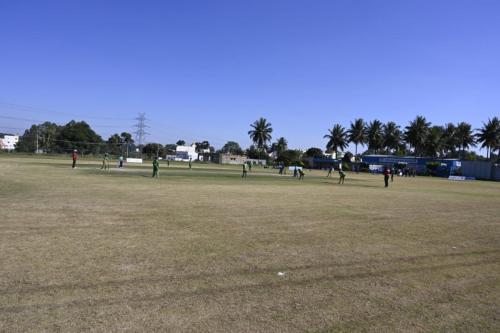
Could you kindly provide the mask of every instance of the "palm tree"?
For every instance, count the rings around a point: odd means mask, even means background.
[[[414,120],[410,122],[409,126],[405,126],[405,132],[404,134],[406,142],[415,149],[415,155],[417,156],[421,155],[424,149],[426,139],[431,123],[426,121],[425,117],[421,116],[417,116]]]
[[[391,121],[384,125],[383,126],[384,146],[387,150],[387,153],[389,153],[389,150],[397,151],[399,148],[401,141],[401,135],[400,126],[395,123]]]
[[[339,148],[342,152],[348,145],[347,133],[344,128],[340,124],[335,124],[332,129],[329,129],[329,134],[324,135],[324,139],[325,138],[329,139],[326,146],[327,150],[333,151],[336,156]]]
[[[366,128],[364,120],[361,118],[359,118],[354,120],[355,121],[350,123],[350,129],[347,131],[348,135],[348,140],[353,143],[355,144],[355,156],[357,159],[357,150],[358,144],[364,145],[366,141]]]
[[[461,147],[462,155],[462,159],[464,154],[466,148],[470,147],[471,146],[475,146],[475,141],[474,137],[472,133],[472,129],[470,124],[465,122],[462,122],[457,125],[457,129],[456,134],[459,146],[460,149]]]
[[[374,152],[374,153],[378,153],[383,147],[384,145],[383,124],[378,119],[371,121],[368,125],[366,130],[367,134],[367,136],[368,148]]]
[[[445,153],[445,157],[446,156],[450,153],[450,157],[453,157],[455,154],[455,148],[458,146],[456,132],[456,127],[453,123],[449,123],[444,126],[442,137],[443,145],[443,149]]]
[[[261,118],[250,125],[253,129],[248,132],[249,135],[253,142],[257,147],[260,151],[261,154],[267,146],[267,142],[269,142],[272,138],[271,134],[273,130],[270,123],[265,119],[261,117]]]
[[[288,145],[287,140],[283,137],[279,137],[276,142],[272,144],[272,151],[276,153],[277,156],[281,155],[282,152],[288,149]]]
[[[443,139],[444,128],[440,126],[432,126],[429,130],[428,134],[426,138],[425,147],[425,154],[430,157],[436,157],[443,154],[443,148],[444,144]]]
[[[479,143],[482,143],[481,148],[487,148],[487,158],[490,158],[491,152],[496,150],[500,148],[500,120],[496,117],[492,118],[494,119],[489,119],[487,124],[483,123],[483,127],[477,130],[476,138]]]

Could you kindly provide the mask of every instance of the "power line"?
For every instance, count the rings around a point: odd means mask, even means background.
[[[24,128],[12,127],[4,126],[0,126],[0,128],[14,130],[19,130],[23,131],[26,129]]]
[[[23,118],[7,116],[1,116],[0,114],[0,118],[14,120],[28,121],[32,122],[30,121],[38,122],[42,122],[44,121],[33,119]]]
[[[75,116],[83,119],[90,118],[104,119],[121,120],[128,120],[133,119],[139,122],[134,126],[138,130],[133,134],[136,134],[137,141],[139,145],[144,144],[146,140],[146,136],[151,134],[146,129],[150,127],[146,123],[149,119],[145,118],[145,113],[140,113],[137,118],[124,118],[102,117],[95,117],[84,115],[79,115],[63,112],[29,106],[3,102],[0,101],[0,105],[6,105],[14,109],[24,111],[28,108],[29,112],[35,112],[29,110],[41,110],[49,112]],[[187,135],[187,136],[196,137],[200,134],[191,132],[185,128],[181,128],[174,126],[171,124],[166,124],[159,122],[154,123],[164,128],[169,128],[177,132],[181,137]],[[42,123],[48,120],[43,120],[19,117],[5,116],[0,115],[0,118],[12,120],[41,123]],[[217,142],[222,145],[230,139],[225,139],[211,135],[206,135],[203,139],[207,139],[213,142]],[[91,125],[91,127],[98,128],[115,128],[123,129],[125,126],[107,125]],[[23,130],[18,128],[16,129]]]
[[[78,117],[90,119],[96,119],[117,120],[133,120],[133,118],[106,117],[102,116],[98,116],[84,115],[66,112],[50,109],[30,106],[11,103],[5,102],[0,101],[0,106],[5,106],[14,110],[35,113],[33,112],[39,113],[40,111],[55,114],[65,115],[73,117]]]
[[[23,121],[34,122],[43,123],[47,121],[48,120],[42,120],[27,118],[23,118],[7,116],[1,116],[0,114],[0,118],[6,119]],[[92,125],[92,127],[103,128],[124,128],[124,126],[108,125]]]
[[[121,146],[127,143],[124,142],[116,143],[110,143],[106,141],[100,142],[79,141],[68,140],[65,140],[53,139],[55,140],[50,140],[56,142],[72,143],[81,144],[100,145],[112,145]]]
[[[4,105],[13,112],[21,111],[22,112],[34,113],[47,112],[47,113],[64,115],[85,119],[97,119],[118,120],[122,121],[127,120],[136,120],[140,121],[134,126],[138,129],[135,133],[138,139],[140,134],[142,133],[142,140],[136,140],[143,144],[146,142],[146,136],[151,134],[146,131],[147,126],[144,122],[149,120],[145,118],[143,124],[146,126],[141,129],[137,126],[141,123],[139,118],[122,118],[98,116],[82,115],[45,108],[0,101],[0,111]],[[196,133],[188,131],[184,128],[175,127],[170,124],[165,124],[155,122],[156,125],[159,125],[163,128],[169,128],[178,132],[178,135],[183,136],[190,136],[194,138],[199,136],[199,133]],[[0,116],[0,118],[23,121],[31,121],[41,123],[46,122],[44,121],[35,119],[14,117]],[[203,137],[213,142],[217,142],[222,145],[228,140],[210,135]],[[92,125],[92,127],[99,128],[118,128],[123,129],[125,126],[105,125]]]

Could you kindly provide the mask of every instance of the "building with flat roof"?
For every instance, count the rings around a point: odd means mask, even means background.
[[[500,181],[500,164],[492,161],[461,161],[461,166],[459,174],[467,178],[472,178],[476,179],[489,180]]]
[[[455,172],[460,166],[460,161],[457,159],[443,159],[428,157],[400,156],[388,155],[364,155],[362,158],[362,162],[369,165],[371,170],[381,169],[385,167],[394,167],[397,165],[416,170],[417,173],[424,174],[427,172],[427,163],[432,162],[437,162],[441,164],[437,169],[437,175],[440,176],[447,177]]]
[[[247,157],[242,155],[223,154],[219,154],[218,159],[219,160],[217,160],[219,164],[243,164],[247,162]]]
[[[176,147],[176,151],[175,160],[180,161],[186,161],[193,160],[193,161],[198,159],[198,154],[196,151],[196,146],[197,145],[193,144],[189,146],[178,146]]]
[[[0,149],[5,150],[13,150],[15,149],[15,145],[19,142],[19,135],[7,134],[0,134]]]
[[[306,164],[307,167],[313,169],[327,169],[331,167],[338,168],[339,168],[339,165],[343,162],[339,159],[334,159],[329,156],[324,155],[326,156],[322,157],[312,157],[304,158],[303,160]]]

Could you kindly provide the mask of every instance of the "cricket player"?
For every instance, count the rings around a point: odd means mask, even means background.
[[[328,173],[326,177],[331,177],[331,175],[334,170],[333,166],[330,166],[328,170]]]
[[[155,157],[153,161],[153,173],[152,177],[155,178],[159,178],[159,173],[158,175],[159,169],[159,162],[157,157]]]
[[[244,178],[247,178],[247,167],[248,169],[247,163],[243,163],[242,172],[242,176],[240,177]]]
[[[109,170],[109,162],[108,153],[105,153],[104,155],[102,164],[101,169],[107,170],[105,169]]]
[[[345,173],[341,170],[343,169],[339,169],[339,180],[338,184],[344,184],[345,177]]]
[[[384,173],[384,179],[385,187],[387,188],[389,185],[389,179],[391,171],[390,170],[387,166],[384,170],[383,175]]]
[[[77,149],[73,150],[72,155],[72,167],[73,169],[76,168],[76,162],[78,158],[77,150],[75,150]]]

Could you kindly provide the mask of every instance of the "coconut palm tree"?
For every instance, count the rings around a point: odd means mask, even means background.
[[[426,121],[425,117],[421,116],[417,116],[414,120],[410,122],[409,126],[406,126],[404,136],[405,140],[410,146],[414,148],[416,156],[420,156],[424,150],[426,138],[429,131],[429,126],[430,128],[431,123]]]
[[[461,157],[463,158],[464,153],[467,148],[471,146],[475,146],[475,139],[472,133],[472,129],[470,124],[465,122],[462,122],[457,125],[456,136],[458,141],[459,147],[459,149],[460,147],[462,152]]]
[[[271,134],[273,130],[270,123],[265,119],[261,117],[261,118],[250,125],[253,129],[248,132],[249,135],[254,144],[260,151],[262,153],[267,146],[267,144],[272,138]]]
[[[328,139],[327,145],[326,146],[327,150],[333,151],[336,156],[339,149],[342,151],[348,146],[348,142],[347,133],[344,128],[339,124],[335,124],[332,129],[328,129],[329,133],[323,136]]]
[[[282,152],[288,149],[288,145],[287,140],[283,137],[279,137],[276,142],[272,144],[272,150],[277,156],[281,155]]]
[[[443,145],[443,150],[446,156],[449,154],[452,158],[455,154],[455,150],[458,145],[456,133],[456,126],[452,123],[448,123],[444,126],[443,131],[442,137]]]
[[[368,148],[377,154],[384,146],[384,142],[383,123],[376,119],[369,123],[366,129],[367,136]]]
[[[443,138],[444,128],[440,126],[432,126],[429,130],[428,134],[426,138],[424,151],[426,156],[435,157],[443,155],[443,149],[444,143]]]
[[[383,130],[384,144],[383,144],[387,151],[388,154],[390,150],[396,151],[398,150],[401,143],[401,135],[400,126],[395,123],[391,121],[384,125],[383,126]]]
[[[487,158],[490,158],[491,152],[500,149],[500,121],[497,116],[492,119],[489,119],[487,124],[483,123],[483,127],[477,130],[476,138],[478,143],[482,143],[481,148],[487,148]]]
[[[349,142],[351,142],[355,144],[355,156],[357,159],[357,150],[358,144],[364,145],[366,141],[366,126],[364,120],[361,118],[359,118],[354,120],[355,121],[350,123],[350,128],[347,132],[348,134],[348,138]]]

